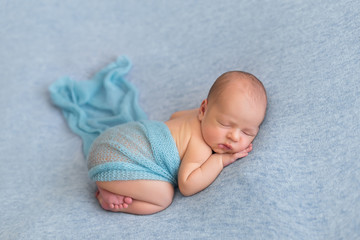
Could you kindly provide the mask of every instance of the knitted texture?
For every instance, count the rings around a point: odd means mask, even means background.
[[[177,186],[177,174],[180,163],[180,157],[174,140],[166,124],[156,121],[144,120],[139,122],[131,122],[110,128],[98,137],[93,143],[90,149],[88,160],[89,175],[92,180],[97,181],[132,180],[160,180],[169,182]]]
[[[127,57],[121,56],[114,62],[110,64],[97,73],[90,81],[77,81],[67,77],[61,78],[51,85],[49,89],[53,103],[61,109],[66,120],[71,130],[82,138],[84,155],[87,156],[90,147],[95,138],[108,128],[113,126],[131,121],[136,121],[148,118],[138,103],[138,93],[136,88],[124,78],[131,67],[131,63]]]

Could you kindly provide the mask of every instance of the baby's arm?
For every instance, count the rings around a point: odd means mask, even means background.
[[[248,148],[241,152],[232,154],[212,154],[210,148],[206,146],[202,142],[198,141],[192,141],[189,145],[181,164],[179,171],[178,178],[179,189],[183,195],[188,196],[192,195],[204,189],[210,185],[216,178],[220,173],[224,167],[234,162],[239,158],[247,156],[248,152],[252,150],[252,144]]]

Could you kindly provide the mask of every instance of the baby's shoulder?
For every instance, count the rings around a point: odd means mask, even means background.
[[[189,123],[189,125],[191,129],[191,135],[189,139],[189,146],[198,150],[199,151],[211,152],[211,148],[207,145],[203,138],[201,130],[201,124],[198,118],[196,117],[195,116]]]
[[[211,148],[207,145],[202,136],[201,129],[200,121],[197,119],[193,119],[195,120],[190,123],[191,129],[191,134],[187,143],[187,146],[183,154],[183,156],[182,160],[186,158],[185,162],[189,163],[194,163],[194,162],[202,164],[204,162],[211,156],[212,152]]]
[[[170,120],[180,118],[184,118],[184,117],[186,118],[196,114],[198,110],[199,109],[192,109],[190,110],[186,110],[178,111],[172,114],[170,118]]]
[[[203,151],[207,146],[204,141],[202,137],[201,131],[200,122],[197,116],[197,109],[189,110],[178,112],[172,115],[171,119],[165,122],[168,126],[170,130],[178,148],[181,160],[184,155],[189,149],[197,148],[198,150]]]

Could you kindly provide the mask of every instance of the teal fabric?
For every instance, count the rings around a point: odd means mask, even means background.
[[[138,122],[131,122],[113,127],[109,129],[99,136],[94,142],[90,150],[88,161],[89,175],[92,180],[97,181],[132,180],[138,180],[142,179],[149,180],[159,180],[169,182],[175,186],[177,185],[177,174],[180,163],[180,159],[176,144],[167,125],[162,122],[146,120]]]
[[[131,68],[131,63],[127,57],[122,56],[97,73],[90,81],[77,81],[67,77],[61,78],[49,87],[53,103],[61,109],[71,129],[83,139],[83,150],[86,157],[90,147],[95,138],[108,128],[113,126],[131,121],[146,119],[146,115],[140,107],[138,103],[137,90],[133,85],[124,78]]]

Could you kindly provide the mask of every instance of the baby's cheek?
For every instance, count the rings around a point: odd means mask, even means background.
[[[213,128],[211,129],[210,129],[208,133],[209,137],[211,137],[213,139],[219,139],[225,135],[225,134],[221,129]]]
[[[251,139],[245,139],[245,140],[241,142],[240,147],[240,151],[242,151],[249,147],[249,146],[252,141]]]
[[[216,133],[218,132],[213,130],[215,129],[208,129],[208,131],[204,132],[203,131],[203,136],[208,145],[210,145],[214,142],[216,142],[216,141],[219,137],[219,133]]]

